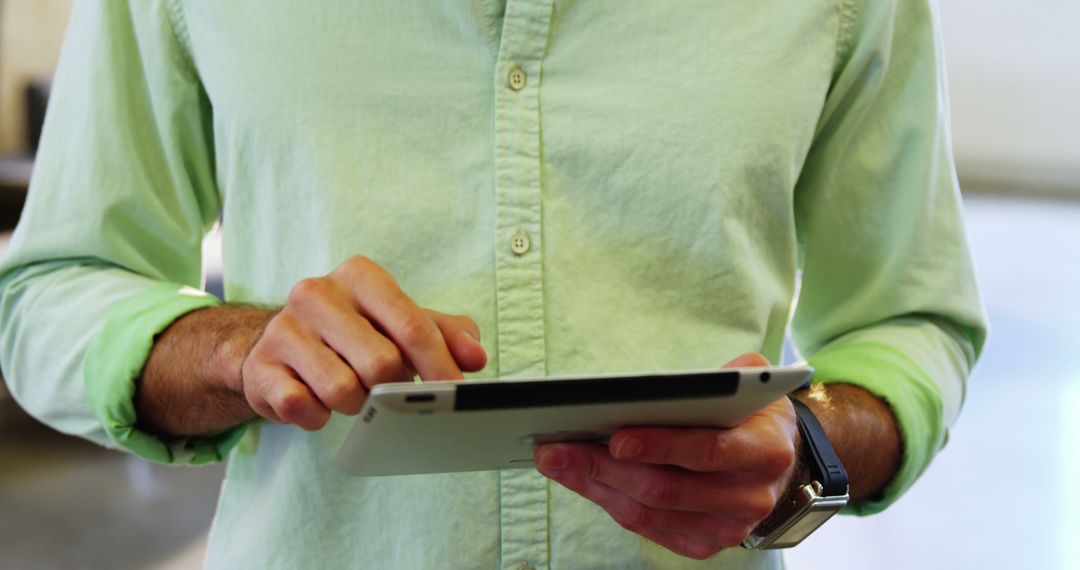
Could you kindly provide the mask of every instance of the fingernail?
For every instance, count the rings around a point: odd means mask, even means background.
[[[616,448],[615,453],[616,458],[625,459],[635,458],[641,454],[643,450],[643,444],[639,439],[632,437],[626,437],[620,442]]]
[[[539,469],[544,470],[562,470],[566,468],[568,463],[568,457],[564,450],[557,448],[552,448],[541,452]]]
[[[466,329],[463,328],[462,330],[469,338],[478,343],[480,343],[481,342],[477,335],[474,335],[470,330]]]

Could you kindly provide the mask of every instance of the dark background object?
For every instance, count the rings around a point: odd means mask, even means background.
[[[17,223],[26,198],[33,164],[33,158],[27,155],[6,155],[0,157],[0,231],[9,231],[14,228]]]
[[[27,196],[33,165],[33,157],[37,150],[41,135],[51,86],[51,78],[29,82],[25,91],[26,121],[26,137],[23,142],[24,151],[17,153],[0,156],[0,231],[10,231],[17,223]]]
[[[51,89],[51,79],[42,79],[44,80],[32,81],[26,88],[26,115],[27,119],[26,126],[26,146],[32,154],[36,154],[42,131],[47,104]]]

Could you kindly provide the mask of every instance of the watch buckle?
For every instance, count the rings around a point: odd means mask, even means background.
[[[777,507],[783,509],[756,527],[741,545],[748,549],[774,549],[789,548],[797,545],[847,504],[850,496],[846,493],[840,496],[826,497],[821,496],[823,488],[820,482],[813,481],[799,488],[787,504]]]

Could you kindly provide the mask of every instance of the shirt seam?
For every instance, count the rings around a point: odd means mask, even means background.
[[[181,48],[185,62],[190,68],[194,69],[194,60],[192,46],[189,32],[185,16],[179,0],[163,0],[171,29],[173,35],[179,44]]]
[[[834,55],[834,70],[839,70],[844,62],[850,55],[854,42],[854,36],[855,22],[857,18],[857,10],[855,6],[856,0],[840,0],[838,11],[839,23],[837,34],[836,51]]]
[[[545,478],[546,493],[545,510],[545,522],[547,554],[546,559],[546,568],[551,569],[553,565],[551,545],[552,545],[551,535],[552,517],[552,483],[550,479]]]

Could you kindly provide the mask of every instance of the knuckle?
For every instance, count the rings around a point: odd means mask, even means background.
[[[397,330],[402,342],[406,345],[414,347],[422,345],[435,333],[435,326],[432,320],[425,314],[421,311],[407,311],[399,320],[397,324]]]
[[[270,361],[279,360],[282,355],[289,352],[288,348],[297,346],[301,343],[304,336],[303,327],[298,318],[288,312],[283,311],[271,320],[266,326],[262,334],[251,351],[249,358],[253,356],[258,360]]]
[[[375,262],[365,255],[352,255],[343,262],[342,267],[351,270],[365,271],[378,266]]]
[[[708,443],[705,447],[705,453],[700,467],[704,470],[714,470],[722,468],[729,449],[728,441],[721,432],[711,436]]]
[[[344,377],[335,380],[325,387],[326,403],[330,408],[337,408],[349,402],[355,394],[357,388],[355,380],[343,375]]]
[[[578,453],[573,449],[568,449],[568,463],[572,466],[579,462],[584,465],[587,477],[595,481],[602,481],[604,478],[604,471],[600,461],[588,453]],[[581,458],[577,459],[580,454]]]
[[[287,299],[287,305],[302,308],[307,306],[314,301],[322,298],[328,293],[329,285],[324,279],[318,278],[306,278],[297,282],[292,288]]]
[[[753,493],[747,496],[745,507],[745,513],[747,517],[755,521],[761,521],[768,517],[772,512],[776,504],[776,498],[772,492],[766,491],[757,493]]]
[[[302,419],[307,408],[308,403],[302,394],[295,390],[283,390],[276,395],[273,406],[278,415],[285,420],[294,423],[298,420]]]
[[[361,278],[368,273],[371,262],[367,257],[360,255],[356,255],[348,258],[339,265],[332,273],[336,276],[340,276],[346,279],[357,279]]]
[[[619,518],[624,523],[637,528],[650,528],[654,524],[655,518],[651,509],[640,504],[632,503],[624,509],[623,516]]]
[[[272,420],[276,418],[280,418],[273,410],[271,407],[264,402],[249,399],[248,402],[253,411],[261,417]]]
[[[343,262],[336,271],[338,273],[347,280],[351,281],[360,282],[375,279],[387,279],[390,277],[383,268],[368,257],[361,255],[355,255]]]
[[[643,480],[640,484],[639,493],[639,500],[646,505],[659,508],[669,508],[677,504],[680,498],[679,486],[663,478],[654,478],[650,477]]]
[[[373,384],[390,381],[398,377],[403,369],[403,365],[400,353],[395,347],[391,346],[390,348],[374,352],[370,354],[366,362],[366,380],[371,384]]]
[[[479,327],[476,321],[467,315],[449,315],[449,319],[456,327],[473,332],[479,331]]]
[[[298,423],[298,425],[307,431],[315,431],[321,429],[328,423],[330,416],[329,411],[323,411],[321,410],[302,421],[304,423]]]
[[[264,400],[270,393],[270,389],[274,383],[275,358],[272,352],[264,346],[261,347],[257,345],[247,355],[241,365],[241,386],[246,394],[256,394]]]

